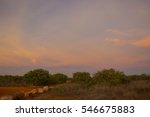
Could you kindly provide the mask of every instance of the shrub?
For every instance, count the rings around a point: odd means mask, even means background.
[[[101,71],[99,71],[95,74],[94,75],[93,77],[95,82],[99,84],[100,83],[107,83],[114,84],[123,83],[127,83],[128,82],[124,73],[119,71],[117,71],[111,68],[112,69],[105,69]]]
[[[60,87],[57,87],[50,90],[50,91],[52,95],[57,95],[58,96],[66,94],[65,93],[65,92],[64,88]]]
[[[47,70],[41,69],[36,69],[31,71],[30,71],[24,75],[25,82],[32,85],[48,85],[50,83],[50,79],[49,72]]]
[[[90,81],[91,77],[90,78],[90,73],[86,72],[75,72],[77,73],[73,73],[73,82],[78,83],[88,83]]]
[[[25,85],[24,81],[22,76],[17,76],[7,75],[3,75],[5,76],[0,76],[0,86],[20,86]]]
[[[150,80],[150,75],[146,74],[142,74],[140,75],[129,75],[127,76],[129,80],[133,81],[134,79],[134,81],[137,80]]]
[[[67,81],[68,77],[69,76],[65,76],[67,75],[61,73],[57,73],[57,74],[52,75],[53,80],[55,84],[64,83]]]

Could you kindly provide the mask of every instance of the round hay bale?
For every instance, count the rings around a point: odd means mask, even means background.
[[[29,92],[34,95],[38,93],[37,89],[34,89]]]
[[[25,97],[29,97],[31,94],[30,90],[29,92],[25,92],[24,95]]]
[[[49,87],[48,86],[44,86],[43,89],[44,92],[48,91]]]
[[[38,93],[40,94],[44,93],[44,92],[43,88],[38,88]]]

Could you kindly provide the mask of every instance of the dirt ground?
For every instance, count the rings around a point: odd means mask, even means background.
[[[12,95],[19,92],[26,92],[36,88],[37,88],[39,87],[35,87],[31,86],[33,87],[0,87],[0,97],[6,95]]]

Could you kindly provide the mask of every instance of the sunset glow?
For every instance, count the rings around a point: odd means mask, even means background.
[[[150,0],[77,0],[8,0],[0,0],[0,74],[11,74],[24,73],[32,68],[45,67],[54,72],[64,72],[69,73],[80,70],[91,72],[106,68],[112,68],[119,69],[128,73],[150,73],[150,8]]]

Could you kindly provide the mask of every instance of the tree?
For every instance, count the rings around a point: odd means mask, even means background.
[[[24,76],[25,82],[29,84],[38,86],[39,85],[48,85],[50,82],[50,76],[48,71],[43,69],[34,69],[36,70],[32,70],[25,74]]]
[[[80,83],[85,83],[89,82],[89,81],[91,77],[90,78],[90,73],[86,72],[75,72],[77,73],[73,73],[73,82]]]
[[[105,82],[113,84],[123,83],[127,82],[126,79],[127,81],[125,74],[122,72],[114,70],[116,69],[110,68],[112,69],[105,69],[101,71],[99,71],[95,74],[94,75],[93,77],[96,82],[99,83]]]
[[[68,77],[67,75],[60,73],[59,73],[52,75],[52,76],[56,84],[59,83],[65,83],[67,81]]]

